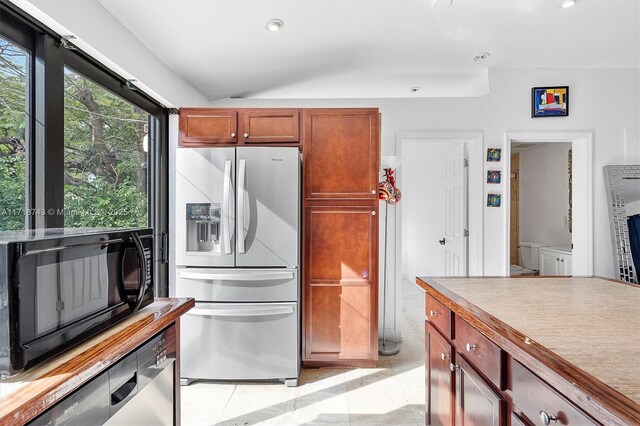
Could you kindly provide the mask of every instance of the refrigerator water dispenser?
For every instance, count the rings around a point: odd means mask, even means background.
[[[220,252],[220,225],[221,211],[220,204],[214,203],[186,203],[187,241],[187,252]]]

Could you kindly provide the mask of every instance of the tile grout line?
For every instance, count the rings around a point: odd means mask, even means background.
[[[217,425],[220,423],[220,419],[224,413],[233,395],[234,395],[237,388],[237,385],[234,385],[233,390],[230,394],[228,398],[218,416],[215,421],[215,425]]]

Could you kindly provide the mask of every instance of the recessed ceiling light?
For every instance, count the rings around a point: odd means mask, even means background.
[[[475,56],[474,56],[473,60],[477,62],[486,60],[487,59],[490,57],[490,53],[488,52],[480,52],[480,53]]]
[[[577,3],[577,0],[561,0],[560,2],[560,6],[563,8],[569,8],[573,6]]]
[[[279,19],[271,19],[266,23],[265,28],[267,31],[272,32],[276,32],[282,29],[284,25],[283,21]]]
[[[431,8],[435,10],[440,9],[445,9],[451,6],[453,2],[453,0],[432,0],[431,4]]]
[[[421,88],[419,87],[412,87],[411,89],[410,87],[410,92],[415,93],[421,90]]]

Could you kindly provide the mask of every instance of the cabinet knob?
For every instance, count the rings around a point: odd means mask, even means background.
[[[236,137],[236,133],[231,132],[233,133],[231,133],[231,138],[235,138]]]
[[[248,133],[244,133],[243,137],[244,135],[244,138],[249,138],[249,134]]]
[[[468,343],[467,342],[466,347],[467,352],[471,352],[471,351],[476,349],[478,347],[474,344]]]
[[[459,369],[460,368],[459,366],[452,363],[451,362],[449,367],[451,372],[452,371],[453,372]]]
[[[435,316],[439,315],[439,312],[438,311],[430,310],[430,316],[434,317]]]
[[[449,355],[445,353],[441,353],[441,358],[443,361],[449,359],[450,356]]]
[[[561,259],[561,262],[564,262],[565,260],[566,259]]]
[[[376,212],[375,211],[371,211],[371,215],[374,216],[376,215]]]
[[[558,261],[560,261],[560,258],[555,259]]]
[[[545,411],[540,411],[540,418],[544,425],[549,425],[552,423],[550,422],[556,423],[558,419],[555,415],[546,413]]]
[[[371,194],[375,195],[376,194],[376,190],[374,188],[372,191],[371,189]]]

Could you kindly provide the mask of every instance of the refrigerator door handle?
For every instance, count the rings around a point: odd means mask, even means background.
[[[294,271],[279,271],[267,272],[265,271],[253,273],[249,272],[243,273],[215,273],[199,271],[182,270],[178,270],[178,278],[198,280],[216,280],[239,281],[258,281],[271,280],[294,279]]]
[[[281,306],[259,307],[258,306],[247,309],[242,309],[222,307],[218,308],[203,308],[195,307],[185,313],[191,315],[217,317],[247,317],[268,316],[288,314],[294,314],[294,306],[289,306]]]
[[[240,158],[238,166],[238,189],[237,196],[238,214],[236,219],[237,227],[237,238],[238,252],[242,254],[246,252],[245,247],[245,240],[246,236],[244,230],[245,204],[244,200],[245,196],[245,175],[246,161]]]
[[[231,176],[232,160],[226,160],[224,170],[223,197],[223,204],[222,208],[223,212],[222,218],[223,220],[223,242],[225,254],[232,254],[231,245],[231,238],[230,217],[230,210],[231,182]]]

